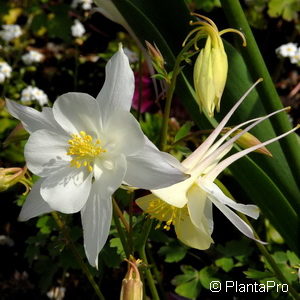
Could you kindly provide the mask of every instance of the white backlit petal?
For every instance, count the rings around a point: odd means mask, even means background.
[[[134,82],[134,76],[133,72],[130,67],[129,62],[127,57],[124,53],[122,47],[113,56],[108,62],[106,66],[106,73],[105,82],[101,90],[96,98],[101,108],[101,112],[103,124],[108,120],[115,110],[122,110],[129,111],[131,106],[134,90],[135,85]]]
[[[145,142],[144,135],[139,124],[135,118],[127,111],[117,110],[113,112],[108,121],[103,128],[105,133],[105,143],[104,148],[110,153],[121,153],[127,155],[132,155],[139,151],[144,146]]]
[[[209,198],[214,204],[227,218],[235,227],[247,237],[263,244],[267,244],[266,243],[256,239],[252,230],[251,227],[236,214],[230,209],[222,203],[217,201],[212,197],[209,196]]]
[[[108,237],[111,223],[112,215],[112,205],[111,194],[106,192],[106,187],[100,182],[95,181],[93,185],[88,199],[85,205],[81,211],[81,216],[83,229],[84,247],[86,255],[90,264],[98,269],[98,257],[99,253],[105,244]]]
[[[210,235],[209,235],[205,232],[201,231],[192,223],[190,218],[188,216],[184,216],[179,219],[179,220],[177,224],[175,224],[175,231],[178,238],[181,241],[188,246],[197,249],[201,250],[205,250],[209,248],[213,241]]]
[[[92,173],[88,173],[83,169],[77,169],[69,167],[65,167],[65,168],[58,171],[45,178],[41,186],[41,194],[43,198],[49,205],[52,209],[64,213],[75,213],[81,210],[85,204],[90,192],[91,186],[92,177]]]
[[[49,111],[44,109],[42,112],[40,112],[32,108],[27,106],[21,105],[13,101],[6,99],[7,108],[11,115],[20,120],[26,130],[30,133],[41,129],[56,130],[59,126],[54,120]]]
[[[91,96],[87,94],[83,93],[67,93],[60,96],[55,102],[53,106],[53,112],[55,120],[64,128],[66,132],[70,134],[75,133],[79,133],[80,131],[84,131],[88,134],[96,134],[99,130],[101,125],[100,118],[100,114],[98,104],[95,99]]]
[[[178,169],[174,166],[178,166],[178,161],[170,155],[166,153],[160,151],[147,139],[146,143],[142,149],[139,152],[132,156],[127,156],[127,171],[124,179],[126,183],[133,186],[142,188],[147,189],[157,189],[172,185],[181,181],[187,178],[187,175],[181,172],[182,167],[179,166],[180,169]]]
[[[211,235],[213,226],[213,219],[207,220],[206,214],[213,208],[209,204],[210,202],[207,197],[207,193],[195,184],[193,184],[187,192],[187,196],[188,200],[187,205],[190,217],[193,224],[202,232],[209,236]],[[211,217],[212,213],[210,212],[207,216]]]
[[[50,131],[46,130],[38,130],[31,134],[25,146],[24,153],[26,159],[27,165],[30,171],[39,176],[45,177],[62,168],[67,167],[70,163],[70,158],[67,154],[67,150],[68,142],[69,137],[62,135],[57,134],[57,132]]]
[[[18,220],[21,221],[26,221],[34,217],[53,211],[53,209],[49,206],[47,202],[45,202],[40,193],[40,190],[43,179],[39,179],[33,186],[25,201],[25,202],[22,207]]]
[[[156,196],[169,204],[174,206],[180,208],[184,207],[187,204],[188,200],[187,196],[187,192],[194,182],[194,178],[188,178],[188,179],[168,187],[160,189],[151,190],[152,193]]]
[[[255,219],[257,219],[259,215],[259,208],[255,205],[246,205],[234,202],[234,201],[225,195],[219,187],[215,184],[206,180],[199,180],[198,182],[202,189],[209,193],[211,197],[212,197],[217,201],[222,203],[246,215]]]

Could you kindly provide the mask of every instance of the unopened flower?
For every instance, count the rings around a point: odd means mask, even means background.
[[[182,162],[182,166],[186,169],[190,177],[184,181],[169,187],[156,190],[152,190],[152,194],[148,195],[137,200],[137,203],[147,214],[165,224],[164,228],[169,230],[171,225],[174,225],[176,234],[182,242],[191,247],[199,249],[208,249],[213,241],[211,235],[213,230],[212,203],[226,216],[233,225],[245,235],[251,239],[255,239],[252,229],[235,213],[231,209],[238,211],[255,219],[259,216],[259,210],[257,206],[237,203],[225,195],[219,187],[214,182],[218,175],[226,168],[238,159],[255,150],[271,143],[289,134],[297,129],[297,127],[279,136],[236,153],[222,160],[222,159],[232,148],[235,141],[252,128],[273,115],[285,110],[283,109],[274,112],[266,116],[253,119],[238,125],[233,128],[216,141],[218,136],[234,112],[242,102],[255,85],[245,93],[245,94],[233,107],[206,140],[186,159]],[[231,134],[237,131],[243,126],[247,127],[227,141]]]
[[[23,62],[27,65],[40,62],[44,59],[44,55],[39,52],[34,50],[30,50],[29,52],[21,56]]]
[[[68,93],[61,96],[54,103],[53,108],[44,108],[42,112],[18,104],[12,101],[7,101],[8,110],[15,117],[21,120],[25,129],[31,134],[25,147],[25,157],[29,170],[42,178],[33,187],[24,204],[19,218],[24,221],[41,214],[56,210],[66,214],[81,212],[85,251],[90,264],[97,267],[98,263],[98,254],[106,242],[109,232],[112,214],[112,207],[111,196],[122,183],[137,187],[148,189],[165,187],[180,181],[187,177],[178,169],[180,165],[174,157],[158,150],[147,138],[143,133],[138,122],[130,113],[130,109],[134,90],[134,76],[126,56],[121,47],[118,52],[109,60],[106,66],[106,77],[103,87],[96,99],[87,94],[81,93]]]
[[[27,169],[26,167],[22,168],[18,167],[14,167],[10,168],[0,168],[0,192],[2,192],[8,189],[13,186],[17,183],[19,182],[23,184],[26,188],[26,194],[30,189],[27,179],[25,177],[26,171],[27,173]]]
[[[143,298],[143,285],[139,272],[138,267],[141,262],[141,260],[136,260],[132,257],[130,257],[130,260],[127,260],[128,264],[128,271],[125,277],[122,282],[121,294],[120,295],[120,300],[142,300]]]
[[[184,45],[191,35],[196,35],[193,37],[195,49],[199,50],[197,43],[199,39],[206,38],[205,48],[201,49],[194,66],[194,86],[196,94],[196,100],[201,110],[208,114],[208,116],[213,117],[215,108],[219,113],[220,107],[220,102],[226,82],[227,77],[228,65],[227,57],[221,37],[222,34],[229,32],[234,32],[238,34],[242,37],[244,42],[243,45],[245,46],[246,42],[243,34],[239,31],[231,28],[223,30],[219,32],[217,27],[212,20],[204,16],[192,13],[204,20],[194,22],[190,22],[191,25],[201,25],[190,32],[185,40],[183,44]]]
[[[42,106],[46,104],[48,104],[48,97],[44,92],[44,91],[36,87],[30,86],[29,86],[21,91],[21,102],[25,103],[33,101],[38,101],[41,107]]]
[[[5,80],[6,79],[11,77],[12,68],[5,62],[0,62],[0,83],[3,83]]]
[[[21,27],[19,25],[9,24],[7,25],[2,25],[2,29],[0,32],[0,37],[4,40],[8,42],[14,39],[19,37],[22,33]]]
[[[297,51],[297,44],[295,43],[287,43],[282,45],[275,50],[278,55],[282,57],[291,57],[295,55]]]
[[[75,20],[73,25],[71,27],[72,36],[78,38],[83,36],[85,32],[86,32],[84,27],[82,23],[78,20]]]

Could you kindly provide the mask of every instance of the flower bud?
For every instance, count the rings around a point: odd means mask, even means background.
[[[158,68],[159,70],[163,70],[165,62],[163,57],[160,51],[156,45],[153,46],[152,44],[147,41],[145,42],[147,47],[148,53],[152,60],[154,65],[154,67]]]
[[[228,63],[227,57],[221,37],[222,34],[228,32],[234,32],[239,34],[242,38],[244,42],[243,45],[246,45],[245,39],[242,33],[234,29],[226,29],[219,32],[217,27],[213,21],[204,16],[192,13],[205,21],[190,22],[191,25],[201,25],[189,33],[183,44],[184,45],[191,35],[197,32],[197,34],[193,37],[195,49],[198,50],[197,43],[199,39],[206,38],[205,48],[201,49],[195,63],[194,70],[194,86],[196,94],[196,100],[201,110],[203,110],[209,117],[213,117],[215,108],[219,113],[220,107],[220,102],[227,79]]]
[[[138,267],[141,261],[140,260],[136,260],[132,257],[130,257],[130,260],[127,260],[128,264],[128,270],[126,275],[122,282],[121,294],[120,295],[120,300],[142,300],[143,298],[143,284],[140,278]]]
[[[255,136],[248,132],[246,132],[238,138],[235,143],[239,145],[240,147],[244,149],[249,148],[253,146],[261,144],[261,143]],[[254,151],[272,157],[272,155],[270,151],[265,147],[262,147]],[[232,134],[230,135],[233,136],[241,132],[243,130],[239,129]]]
[[[22,168],[15,167],[13,168],[0,168],[0,192],[6,191],[8,189],[14,185],[18,182],[20,182],[24,184],[26,188],[26,192],[29,191],[29,187],[24,178],[27,169],[26,167]]]

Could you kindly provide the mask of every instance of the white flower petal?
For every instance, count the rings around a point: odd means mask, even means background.
[[[29,170],[35,174],[44,177],[49,175],[63,168],[68,166],[70,163],[70,156],[67,155],[68,137],[65,135],[57,134],[59,133],[46,130],[38,130],[31,134],[26,145],[25,146],[24,153]]]
[[[181,208],[183,207],[187,204],[188,200],[187,196],[187,192],[191,186],[194,182],[194,178],[188,178],[188,179],[168,187],[160,189],[151,190],[152,193],[159,198],[167,203],[176,207]]]
[[[21,105],[13,101],[6,99],[7,108],[11,115],[20,120],[27,131],[31,133],[37,130],[44,129],[52,130],[54,129],[58,129],[59,125],[55,121],[53,117],[49,111],[50,108],[46,109],[44,108],[42,112],[40,112],[30,107]]]
[[[55,102],[53,106],[53,112],[55,120],[70,134],[75,133],[79,133],[80,131],[84,131],[88,134],[92,134],[96,135],[101,125],[99,106],[95,99],[91,96],[87,94],[83,93],[66,93],[59,97]]]
[[[161,152],[154,146],[151,142],[147,141],[142,150],[134,155],[127,157],[127,170],[126,175],[124,179],[126,183],[130,185],[146,189],[158,189],[172,185],[186,179],[188,175],[185,174],[175,167],[176,164],[173,158],[169,154]]]
[[[58,171],[45,178],[41,186],[41,194],[43,198],[49,205],[52,209],[64,213],[75,213],[80,211],[85,204],[90,192],[91,186],[92,177],[92,173],[87,173],[86,169],[77,169],[70,167],[66,167]]]
[[[112,215],[112,210],[111,195],[107,194],[106,187],[100,182],[96,181],[93,185],[88,199],[85,205],[81,211],[81,216],[83,229],[84,245],[86,255],[90,264],[98,269],[98,255],[101,250],[105,244],[108,237],[111,223]]]
[[[49,206],[47,202],[45,202],[40,193],[40,190],[43,179],[39,179],[33,186],[32,189],[28,195],[25,202],[22,207],[18,220],[21,221],[26,221],[34,217],[53,211],[53,209]]]
[[[122,110],[129,111],[131,106],[135,86],[134,81],[134,75],[132,70],[131,70],[127,56],[124,53],[121,47],[118,52],[114,54],[112,58],[108,62],[106,66],[106,75],[105,82],[101,90],[96,98],[100,105],[103,124],[109,119],[111,114],[116,110]]]
[[[192,223],[190,218],[188,217],[190,216],[182,216],[179,220],[175,225],[175,231],[178,238],[180,240],[185,244],[190,247],[201,250],[204,250],[208,249],[213,242],[211,236],[200,230]]]
[[[190,187],[187,193],[188,200],[187,205],[190,217],[193,224],[204,234],[210,237],[211,233],[212,235],[213,227],[212,210],[211,201],[209,201],[207,197],[207,193],[195,184]]]
[[[263,244],[267,244],[266,243],[256,239],[252,230],[250,226],[245,222],[236,214],[224,204],[215,200],[214,198],[209,195],[208,196],[209,198],[214,204],[228,219],[235,227],[247,237],[256,241]]]
[[[209,193],[212,198],[213,196],[215,200],[229,206],[242,213],[246,215],[255,219],[257,219],[259,215],[259,208],[255,205],[247,205],[239,203],[237,203],[225,195],[222,191],[217,185],[212,182],[204,180],[199,179],[198,182],[202,189]]]
[[[103,129],[105,133],[105,143],[104,147],[108,153],[122,153],[126,155],[132,155],[139,151],[144,146],[145,142],[144,135],[139,124],[130,112],[121,110],[117,110],[110,116],[108,121],[105,125]]]
[[[200,161],[207,151],[212,145],[222,130],[229,120],[232,115],[239,106],[245,99],[248,95],[255,87],[260,81],[261,83],[261,79],[260,78],[257,82],[252,85],[240,99],[231,109],[226,115],[215,129],[201,145],[186,159],[182,162],[182,165],[187,168],[192,168]]]

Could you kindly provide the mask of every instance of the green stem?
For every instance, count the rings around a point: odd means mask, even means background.
[[[77,249],[69,234],[69,233],[63,221],[60,216],[57,212],[53,212],[51,213],[57,225],[62,232],[67,242],[67,246],[68,246],[85,275],[92,286],[96,294],[100,300],[105,300],[105,298],[101,292],[99,287],[95,281],[93,276],[88,268],[84,262]]]
[[[114,222],[116,226],[121,242],[126,256],[128,259],[130,256],[130,254],[127,242],[127,239],[123,229],[120,222],[119,218],[119,214],[116,208],[115,203],[116,202],[112,202],[114,203],[113,208],[114,206],[113,216]]]
[[[261,54],[242,8],[238,0],[220,0],[225,14],[230,25],[241,30],[245,35],[247,42],[247,47],[244,47],[240,50],[242,55],[254,81],[261,77],[265,80],[257,88],[262,103],[267,112],[271,112],[282,108],[282,104],[273,83],[270,75]],[[289,164],[291,170],[295,177],[296,182],[300,181],[300,159],[298,143],[296,134],[289,134],[286,138],[279,141],[286,154],[286,158]],[[291,127],[287,117],[285,114],[278,114],[274,117],[274,121],[272,124],[277,135],[290,130]]]
[[[143,262],[146,266],[145,274],[152,297],[152,300],[158,300],[160,299],[157,291],[153,277],[148,262],[146,253],[145,248],[150,230],[151,230],[153,221],[152,220],[148,218],[145,222],[143,228],[143,235],[141,243],[141,245],[138,250],[139,255]]]
[[[277,278],[283,283],[288,285],[288,290],[296,300],[300,300],[300,296],[290,283],[286,278],[278,266],[273,258],[270,254],[267,249],[264,245],[260,243],[255,241],[256,244],[258,248],[262,254],[266,259],[270,265]],[[224,193],[225,195],[234,200],[236,200],[234,198],[224,185],[217,179],[216,178],[215,182],[220,188]],[[239,212],[238,213],[238,214],[251,228],[253,232],[256,239],[261,240],[261,239],[252,226],[250,222],[247,217],[243,214]]]
[[[180,65],[183,59],[183,56],[187,51],[194,43],[194,41],[190,40],[183,48],[179,54],[176,58],[173,70],[171,81],[168,89],[167,90],[165,107],[164,111],[162,127],[160,140],[160,144],[159,146],[160,150],[164,151],[166,145],[168,129],[168,125],[171,107],[173,95],[174,93],[177,78],[181,71],[181,69]]]

